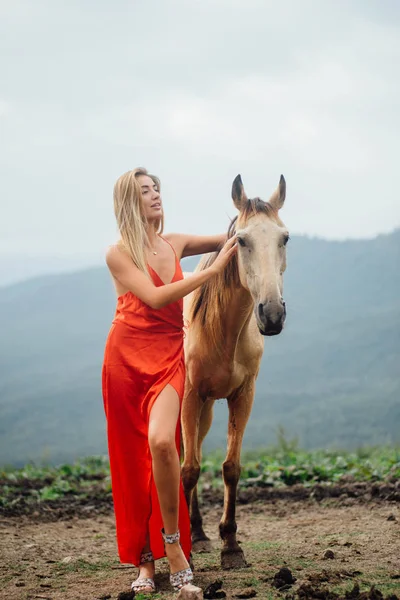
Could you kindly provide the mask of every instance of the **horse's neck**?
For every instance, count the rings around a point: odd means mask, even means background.
[[[239,338],[244,332],[249,325],[253,310],[254,303],[250,293],[241,286],[232,288],[231,292],[231,296],[228,309],[221,315],[222,337],[225,349],[229,353],[235,349]]]

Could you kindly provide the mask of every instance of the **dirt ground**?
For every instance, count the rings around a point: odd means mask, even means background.
[[[261,600],[268,599],[317,598],[331,600],[339,596],[351,600],[363,599],[377,600],[390,597],[400,596],[400,507],[399,502],[335,503],[331,498],[318,503],[315,499],[296,500],[276,499],[270,502],[260,501],[239,505],[237,513],[238,537],[249,564],[248,568],[232,571],[221,571],[220,564],[218,522],[221,512],[220,504],[208,505],[204,512],[206,530],[214,545],[214,552],[194,555],[196,584],[203,588],[220,579],[227,598],[255,597]],[[130,583],[136,576],[136,568],[118,564],[115,539],[115,527],[112,513],[92,518],[75,517],[54,522],[36,522],[27,517],[1,518],[0,523],[0,598],[11,600],[74,600],[117,599],[121,593],[129,591]],[[158,592],[155,598],[173,599],[174,595],[170,590],[167,565],[164,559],[158,563],[159,569],[156,581]],[[288,568],[296,581],[280,590],[274,586],[274,576],[281,567]],[[370,589],[375,586],[367,595],[361,593]]]

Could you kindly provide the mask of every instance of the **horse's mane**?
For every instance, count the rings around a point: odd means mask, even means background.
[[[223,271],[211,278],[194,291],[189,316],[189,323],[196,321],[201,325],[202,334],[208,338],[215,348],[221,349],[222,336],[220,315],[228,310],[233,293],[240,285],[237,255],[234,255]],[[232,219],[226,236],[230,238],[236,233],[236,225],[239,218],[241,223],[245,222],[253,215],[263,213],[275,219],[278,213],[268,202],[264,202],[260,198],[248,199],[239,215]],[[200,262],[196,270],[203,270],[212,265],[219,253],[218,251],[204,257]]]

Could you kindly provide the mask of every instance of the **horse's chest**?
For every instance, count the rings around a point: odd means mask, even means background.
[[[241,387],[246,380],[254,380],[257,375],[262,354],[263,348],[262,338],[258,331],[254,318],[252,318],[248,326],[239,337],[226,335],[224,339],[225,343],[220,352],[210,344],[198,342],[201,338],[201,332],[192,328],[191,335],[186,339],[185,355],[188,381],[192,389],[197,390],[200,397],[213,399],[226,398]],[[229,333],[229,327],[224,329]]]
[[[208,365],[208,369],[205,365],[197,373],[195,379],[195,386],[198,390],[200,396],[204,398],[213,398],[215,399],[228,397],[231,393],[241,385],[245,376],[245,370],[238,365],[222,366],[215,363]]]

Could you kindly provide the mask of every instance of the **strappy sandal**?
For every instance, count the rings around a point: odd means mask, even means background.
[[[175,573],[170,573],[170,582],[175,591],[179,591],[182,587],[192,582],[193,580],[193,574],[192,570],[189,566],[188,568],[182,570]],[[164,528],[162,531],[162,536],[165,544],[170,544],[179,543],[180,539],[180,534],[179,530],[173,534],[165,534]]]
[[[154,580],[151,578],[140,578],[140,575],[131,585],[131,589],[135,592],[140,592],[143,594],[151,594],[156,592],[156,588]],[[150,562],[154,562],[154,558],[151,551],[146,553],[142,553],[140,561],[140,565]]]

